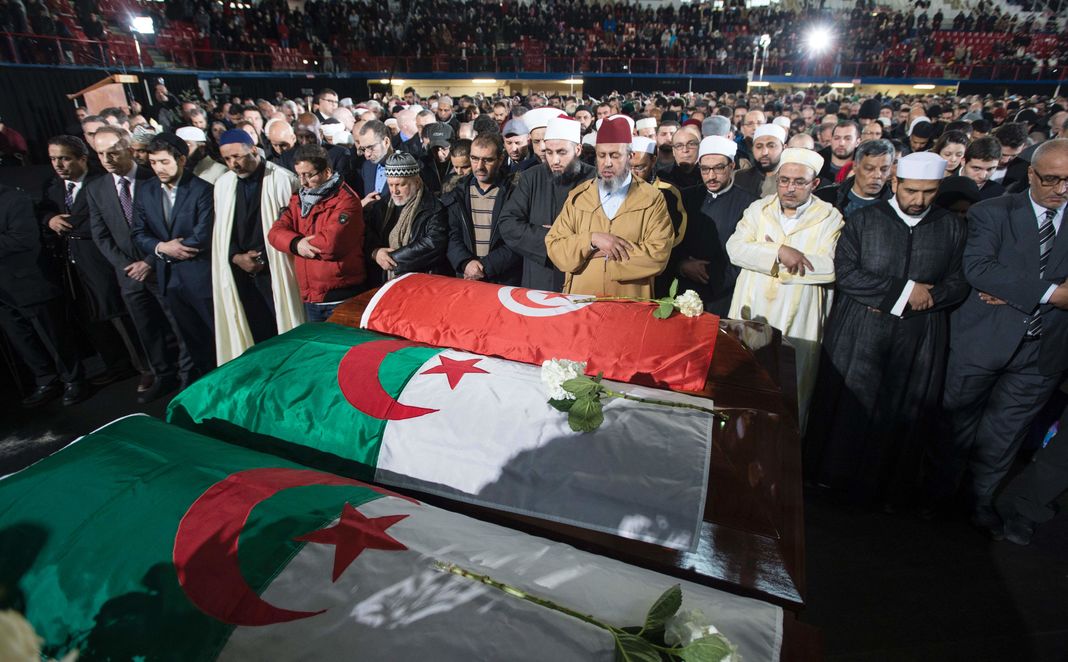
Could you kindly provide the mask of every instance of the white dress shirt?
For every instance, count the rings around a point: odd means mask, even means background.
[[[1029,198],[1035,214],[1038,227],[1041,228],[1046,214],[1049,210],[1037,204],[1029,193]],[[1067,205],[1061,205],[1058,209],[1053,221],[1055,233],[1059,235],[1065,211]],[[1043,296],[1040,300],[1040,304],[1047,304],[1051,296],[1058,286],[1057,284],[1051,284]]]

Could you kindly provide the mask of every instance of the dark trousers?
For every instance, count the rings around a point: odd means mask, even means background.
[[[139,283],[123,276],[128,281],[123,283],[122,297],[127,307],[148,366],[157,379],[176,376],[179,370],[179,353],[172,344],[173,337],[172,325],[166,310],[153,273],[146,280]]]
[[[68,383],[84,380],[84,373],[77,348],[65,323],[62,299],[58,297],[48,301],[31,305],[16,307],[0,302],[0,325],[8,337],[14,350],[29,367],[38,386],[47,385],[58,379]]]
[[[1034,523],[1040,523],[1050,519],[1057,513],[1051,505],[1061,493],[1068,489],[1068,409],[1066,409],[1060,420],[1058,433],[1047,443],[1045,448],[1038,451],[1027,468],[1012,480],[998,498],[997,507],[1000,514],[1007,521],[1016,516],[1021,516]]]
[[[1009,470],[1030,426],[1061,380],[1061,375],[1042,375],[1038,361],[1040,341],[1023,341],[1005,368],[994,371],[973,365],[951,347],[944,392],[943,402],[953,433],[934,446],[932,456],[934,467],[929,488],[933,497],[937,500],[951,495],[965,470],[969,468],[972,478],[972,492],[976,506],[992,506],[994,492]]]
[[[277,325],[270,274],[269,270],[265,270],[252,277],[242,269],[232,267],[232,271],[238,293],[255,343],[259,343],[277,335]]]
[[[214,315],[210,285],[206,290],[189,286],[184,283],[168,283],[164,298],[172,316],[179,336],[188,352],[195,372],[189,377],[202,376],[216,367]]]
[[[304,306],[308,322],[326,322],[338,304],[325,304],[305,303]]]

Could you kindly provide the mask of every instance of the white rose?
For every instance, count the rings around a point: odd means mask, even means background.
[[[704,311],[704,305],[698,293],[693,290],[688,290],[675,298],[674,304],[684,316],[691,317],[699,317]]]
[[[550,398],[554,400],[575,399],[574,395],[563,389],[563,384],[568,380],[584,375],[586,368],[586,362],[579,362],[562,359],[553,359],[545,361],[542,365],[541,378],[547,390]]]
[[[684,647],[696,640],[719,633],[715,626],[708,624],[704,613],[700,610],[684,610],[679,612],[668,621],[665,628],[665,642],[670,646],[677,646]]]

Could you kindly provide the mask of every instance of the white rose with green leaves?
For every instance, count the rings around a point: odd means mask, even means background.
[[[704,305],[698,293],[693,290],[688,290],[675,298],[674,304],[685,317],[699,317],[704,311]]]
[[[555,400],[573,400],[576,396],[562,388],[563,384],[567,381],[584,375],[588,363],[559,359],[546,360],[542,365],[541,378],[548,392],[550,399]]]
[[[666,624],[664,638],[667,645],[684,647],[699,639],[719,633],[717,628],[709,623],[703,612],[699,610],[683,610],[674,615]]]

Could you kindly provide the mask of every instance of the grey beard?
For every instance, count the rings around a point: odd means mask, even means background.
[[[552,173],[552,179],[554,184],[562,185],[571,183],[576,179],[581,167],[581,160],[576,157],[569,163],[561,173]]]
[[[611,194],[619,190],[626,179],[628,172],[622,172],[609,179],[600,178],[600,180],[605,192]]]

